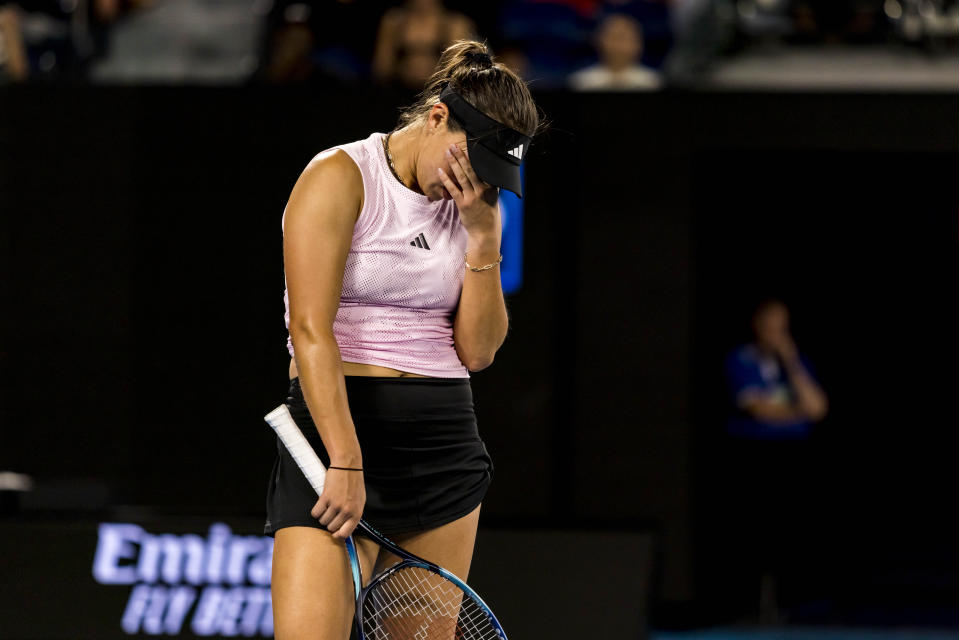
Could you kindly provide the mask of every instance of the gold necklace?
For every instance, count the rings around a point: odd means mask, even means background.
[[[389,141],[391,136],[393,132],[391,131],[384,139],[384,149],[385,153],[388,163],[389,168],[396,179],[402,184],[406,186],[402,179],[399,176],[395,168],[391,154],[389,148]]]

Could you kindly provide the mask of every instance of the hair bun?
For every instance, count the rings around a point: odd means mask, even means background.
[[[492,56],[488,53],[479,51],[468,51],[463,54],[465,59],[471,64],[475,64],[483,67],[484,68],[489,68],[493,66]]]

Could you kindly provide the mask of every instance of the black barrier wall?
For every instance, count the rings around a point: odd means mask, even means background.
[[[823,446],[831,462],[818,474],[825,491],[829,524],[863,565],[913,562],[930,526],[941,527],[939,505],[951,495],[941,452],[956,421],[954,369],[957,267],[956,197],[949,177],[959,151],[956,96],[683,94],[538,97],[552,124],[528,154],[524,288],[507,299],[512,329],[493,366],[472,376],[478,419],[497,469],[482,517],[492,526],[617,527],[655,532],[659,541],[657,593],[666,601],[688,601],[723,588],[719,568],[736,570],[722,543],[723,515],[712,508],[710,489],[726,454],[715,447],[718,358],[733,342],[746,305],[759,295],[776,292],[797,302],[797,337],[813,349],[836,407]],[[287,387],[280,218],[295,177],[318,150],[392,128],[400,98],[392,95],[267,89],[140,89],[23,88],[0,91],[0,206],[4,309],[0,467],[32,474],[45,486],[67,482],[94,506],[149,504],[159,511],[211,516],[261,514],[275,445],[260,417],[283,400]],[[922,295],[908,297],[909,282],[886,286],[891,272],[923,278]],[[895,520],[896,545],[854,546],[857,538],[884,539]],[[37,492],[35,507],[57,507],[57,494]],[[780,260],[751,261],[742,256],[757,247]],[[767,233],[774,228],[782,249],[770,250]],[[829,239],[828,261],[822,261],[822,239]]]

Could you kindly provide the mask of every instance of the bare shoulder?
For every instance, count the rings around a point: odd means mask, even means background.
[[[339,150],[331,150],[315,156],[300,175],[293,189],[285,210],[283,227],[284,269],[288,289],[291,330],[296,333],[295,327],[322,327],[324,331],[331,331],[338,305],[344,270],[363,196],[362,177],[359,170],[347,154]],[[294,341],[307,339],[300,334]]]
[[[363,202],[363,183],[361,171],[347,153],[340,149],[334,149],[316,155],[308,164],[297,180],[290,197],[290,204],[305,205],[291,207],[303,215],[318,211],[334,211],[341,214],[351,213],[354,224],[359,215]]]

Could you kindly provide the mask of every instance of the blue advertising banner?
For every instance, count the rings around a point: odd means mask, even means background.
[[[523,273],[523,202],[514,193],[501,189],[499,199],[503,222],[503,232],[501,250],[503,261],[500,266],[501,281],[504,294],[508,295],[516,292],[522,287]],[[520,169],[525,187],[525,164]]]

